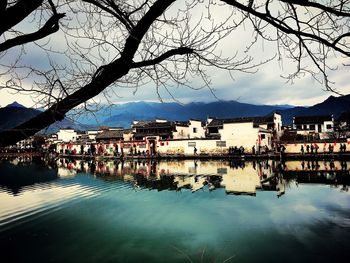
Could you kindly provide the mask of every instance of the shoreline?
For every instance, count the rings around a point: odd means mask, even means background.
[[[323,160],[350,160],[350,152],[343,153],[331,153],[305,154],[285,153],[281,155],[280,153],[254,154],[235,154],[227,155],[229,154],[215,155],[204,154],[192,155],[174,155],[129,155],[123,156],[97,155],[93,156],[89,155],[81,155],[51,154],[56,158],[78,159],[83,160],[130,160],[199,160],[245,160],[249,161],[258,160]],[[35,157],[45,157],[50,153],[32,152],[28,153],[0,153],[0,158],[13,158],[20,157],[24,158]]]

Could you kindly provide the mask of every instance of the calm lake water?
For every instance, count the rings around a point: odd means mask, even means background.
[[[347,259],[350,247],[350,213],[349,176],[350,162],[303,162],[297,161],[282,163],[269,161],[237,163],[222,161],[127,162],[123,163],[110,161],[97,163],[62,160],[49,164],[41,160],[33,161],[15,159],[0,162],[0,232],[1,262],[295,262],[334,262]]]

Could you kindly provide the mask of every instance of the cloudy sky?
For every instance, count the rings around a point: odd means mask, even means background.
[[[211,84],[214,94],[208,89],[194,90],[187,87],[178,87],[176,88],[168,87],[173,97],[178,101],[182,103],[196,102],[200,101],[207,102],[218,100],[235,100],[241,102],[257,104],[269,104],[312,105],[322,101],[331,95],[336,95],[325,91],[323,86],[308,75],[294,81],[294,83],[287,83],[285,78],[281,77],[293,72],[296,66],[285,58],[282,62],[275,59],[259,67],[257,72],[253,74],[249,74],[240,72],[232,72],[231,75],[226,71],[215,68],[209,68],[207,73],[211,78]],[[224,56],[232,56],[238,50],[243,57],[245,48],[252,40],[252,31],[248,24],[234,32],[222,41],[218,46],[217,51]],[[118,89],[118,96],[110,97],[112,103],[122,103],[134,101],[159,101],[154,85],[151,83],[136,89]],[[333,86],[337,91],[343,94],[350,94],[350,83],[347,70],[341,64],[342,61],[338,60],[339,69],[330,73],[330,79],[336,83]],[[276,43],[258,42],[249,53],[254,58],[256,63],[258,63],[272,57],[276,52]],[[27,52],[24,59],[27,65],[29,64],[34,67],[43,67],[47,66],[47,61],[45,55],[33,45],[28,45],[26,48]],[[34,105],[31,97],[27,95],[14,94],[6,90],[0,90],[0,106],[2,107],[15,101],[29,107]],[[50,41],[51,45],[59,49],[64,49],[64,40],[62,31],[50,37]],[[165,89],[160,89],[159,94],[164,101],[174,101]],[[0,59],[3,61],[10,61],[15,55],[16,49]],[[219,6],[218,9],[213,9],[212,16],[220,17],[223,11]],[[28,87],[32,85],[32,80],[24,80],[22,84]],[[30,21],[22,24],[22,28],[31,28]],[[202,11],[197,9],[193,12],[193,16],[200,16]],[[104,96],[99,96],[96,100],[105,101]],[[177,7],[172,5],[170,12],[174,12]],[[198,87],[195,78],[192,83],[194,87]],[[73,15],[67,12],[68,21]],[[4,76],[0,76],[0,80],[4,80]],[[58,58],[59,61],[64,59]]]

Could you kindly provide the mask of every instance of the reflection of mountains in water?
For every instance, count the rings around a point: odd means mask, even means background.
[[[94,174],[100,179],[109,181],[116,180],[130,181],[136,189],[141,188],[155,189],[160,191],[165,190],[181,191],[183,189],[189,189],[193,192],[200,190],[207,191],[211,191],[218,188],[223,188],[227,194],[239,194],[256,195],[256,191],[276,191],[278,196],[283,195],[291,183],[309,183],[326,184],[338,187],[340,185],[342,191],[347,191],[350,184],[350,178],[349,171],[350,163],[342,162],[305,162],[295,161],[283,163],[272,161],[246,162],[233,163],[231,162],[210,161],[202,162],[190,160],[159,162],[116,162],[112,161],[104,162],[85,162],[78,160],[72,160],[60,159],[57,164],[65,173],[58,176],[67,176],[64,174],[73,174],[77,171]]]
[[[39,159],[26,158],[18,157],[20,158],[6,159],[0,160],[0,188],[14,195],[19,195],[23,189],[30,189],[31,186],[38,184],[47,184],[59,178],[56,170],[51,169],[47,169],[45,162]]]

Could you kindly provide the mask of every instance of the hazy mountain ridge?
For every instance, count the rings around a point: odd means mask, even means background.
[[[32,118],[41,113],[41,111],[37,109],[27,108],[20,104],[15,101],[7,106],[0,109],[0,132],[3,131],[8,130],[15,127],[20,124]],[[79,125],[66,118],[61,121],[59,121],[42,130],[41,133],[53,133],[57,131],[61,128],[70,127],[81,130],[86,128],[83,126]]]
[[[272,114],[275,111],[279,111],[282,115],[284,125],[292,125],[293,116],[320,115],[324,115],[333,114],[336,119],[343,112],[350,111],[350,95],[337,97],[331,96],[324,101],[309,107],[303,107],[299,106],[295,107],[288,105],[257,105],[232,101],[219,101],[208,103],[195,102],[187,104],[171,103],[160,103],[134,102],[115,106],[109,110],[108,116],[100,117],[100,123],[111,126],[130,127],[132,120],[147,120],[159,118],[170,120],[175,120],[184,121],[190,119],[199,119],[204,120],[209,116],[220,118],[264,116]]]
[[[293,116],[318,115],[322,115],[333,114],[335,118],[339,117],[343,112],[350,112],[350,95],[337,97],[331,96],[324,101],[309,107],[294,107],[287,105],[256,105],[234,101],[219,101],[208,103],[195,102],[187,104],[171,103],[139,102],[133,102],[124,104],[116,105],[107,109],[98,111],[94,113],[94,117],[83,115],[73,121],[67,118],[60,122],[57,122],[48,128],[43,130],[44,133],[52,133],[61,128],[71,127],[77,130],[83,130],[95,128],[102,125],[129,128],[133,120],[150,120],[160,118],[175,121],[185,121],[191,119],[196,119],[205,120],[208,116],[220,118],[225,118],[263,116],[269,115],[278,110],[282,115],[284,125],[291,125]],[[5,107],[0,109],[0,131],[10,129],[40,113],[40,110],[27,108],[15,102]]]
[[[344,96],[336,97],[332,96],[328,97],[325,101],[322,102],[309,107],[296,107],[289,109],[281,111],[282,116],[284,125],[288,125],[292,124],[293,120],[293,116],[303,116],[326,115],[330,115],[332,114],[335,119],[339,117],[343,112],[350,112],[350,94]]]
[[[133,120],[146,120],[160,118],[175,121],[175,120],[184,121],[191,119],[198,119],[205,120],[208,116],[212,116],[220,118],[241,117],[267,115],[274,111],[284,110],[286,106],[255,105],[246,103],[242,103],[234,101],[217,101],[219,102],[204,103],[196,102],[187,104],[171,103],[156,103],[136,102],[119,105],[116,106],[110,110],[110,116],[102,120],[101,123],[111,126],[118,126],[129,127]],[[80,122],[87,122],[82,119],[81,118]]]

